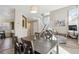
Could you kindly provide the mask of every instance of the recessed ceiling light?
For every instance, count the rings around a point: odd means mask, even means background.
[[[30,13],[37,13],[37,11],[35,10],[31,10]]]

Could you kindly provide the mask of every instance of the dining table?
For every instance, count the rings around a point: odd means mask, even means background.
[[[27,38],[24,40],[28,40],[31,41],[33,48],[34,51],[40,54],[49,54],[47,53],[51,54],[53,53],[51,53],[54,48],[57,50],[55,50],[56,52],[54,53],[59,54],[59,45],[58,40],[54,40],[54,38],[51,40],[42,38],[36,39],[32,38],[28,39]]]
[[[55,48],[56,46],[56,54],[60,53],[59,52],[59,48],[58,50],[59,46],[57,45],[59,45],[57,41],[58,40],[48,40],[41,38],[39,39],[33,40],[32,43],[33,41],[33,45],[34,51],[35,51],[41,54],[47,54],[53,52],[51,50]]]

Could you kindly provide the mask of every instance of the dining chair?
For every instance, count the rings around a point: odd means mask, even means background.
[[[33,54],[33,47],[31,41],[28,41],[21,38],[21,39],[23,43],[23,48],[24,54]]]
[[[21,44],[23,43],[18,42],[18,38],[16,37],[17,36],[13,37],[13,42],[14,50],[14,54],[21,54],[21,53],[22,49],[21,51],[23,45]]]

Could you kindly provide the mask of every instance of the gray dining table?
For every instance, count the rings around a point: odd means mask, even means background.
[[[52,49],[55,47],[56,47],[56,52],[58,55],[59,51],[59,46],[57,45],[59,45],[57,40],[48,40],[40,38],[41,39],[37,39],[32,41],[34,50],[41,54],[46,54]]]

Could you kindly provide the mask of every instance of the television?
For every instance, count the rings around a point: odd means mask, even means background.
[[[77,25],[69,25],[69,30],[76,31],[77,31]]]

